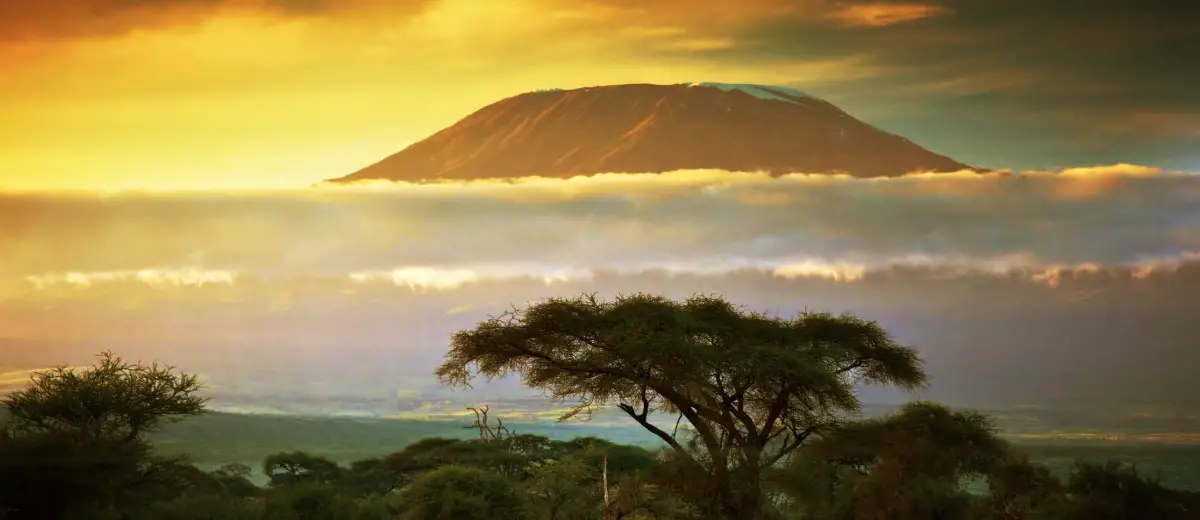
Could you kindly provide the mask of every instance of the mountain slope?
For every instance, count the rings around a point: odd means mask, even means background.
[[[401,181],[455,180],[522,177],[534,175],[562,178],[612,172],[661,172],[685,169],[822,173],[838,171],[861,177],[893,176],[915,171],[954,171],[970,167],[855,119],[832,104],[794,90],[778,87],[705,83],[669,85],[633,84],[531,92],[511,97],[482,108],[453,125],[381,161],[334,182],[382,179]]]

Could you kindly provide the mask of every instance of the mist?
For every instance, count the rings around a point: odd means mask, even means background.
[[[1097,403],[1198,405],[1190,384],[1200,375],[1200,295],[1200,175],[1127,165],[1047,172],[933,173],[878,179],[708,171],[420,185],[389,183],[282,191],[204,192],[13,192],[0,195],[0,370],[8,381],[27,370],[60,363],[83,364],[100,348],[143,359],[159,359],[204,373],[216,388],[241,387],[245,392],[310,393],[391,398],[400,390],[437,388],[432,374],[452,333],[512,307],[551,296],[652,292],[678,297],[715,292],[749,308],[787,315],[806,310],[849,312],[877,321],[924,356],[934,383],[919,396],[957,403]],[[867,400],[896,401],[913,397],[868,390]],[[492,389],[529,393],[510,382]]]

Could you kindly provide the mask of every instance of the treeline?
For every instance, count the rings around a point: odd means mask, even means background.
[[[565,419],[604,405],[616,406],[663,441],[664,448],[654,451],[593,438],[558,441],[535,435],[516,435],[489,420],[486,408],[475,412],[479,439],[428,438],[390,455],[357,461],[346,467],[303,451],[270,455],[258,469],[235,463],[206,473],[182,458],[159,455],[146,437],[162,424],[203,413],[205,404],[196,378],[167,366],[135,364],[105,353],[89,371],[59,369],[36,375],[28,387],[1,400],[11,416],[0,434],[0,519],[162,520],[239,519],[572,520],[1119,520],[1188,520],[1200,518],[1200,494],[1169,489],[1125,464],[1079,464],[1063,479],[1029,460],[1000,437],[992,420],[978,413],[918,401],[885,418],[851,419],[858,406],[853,387],[866,382],[917,389],[926,379],[915,350],[897,344],[873,323],[846,316],[808,313],[789,319],[746,312],[717,297],[697,297],[681,302],[637,294],[605,303],[590,297],[549,300],[489,320],[455,335],[439,375],[446,384],[465,384],[475,375],[522,374],[527,385],[579,404]],[[670,427],[650,420],[664,413],[676,416]],[[256,470],[269,480],[261,487],[251,481]],[[967,483],[977,483],[982,491],[968,492]]]

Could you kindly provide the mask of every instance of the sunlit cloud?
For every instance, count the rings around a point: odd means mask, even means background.
[[[57,285],[65,285],[85,288],[102,283],[125,282],[135,281],[153,287],[176,286],[174,287],[202,286],[212,284],[222,284],[229,285],[236,283],[237,273],[224,270],[184,269],[148,269],[102,272],[71,272],[60,274],[33,275],[26,277],[27,281],[39,289]]]
[[[377,283],[387,283],[416,290],[442,290],[458,288],[466,284],[484,281],[499,281],[517,279],[539,279],[547,284],[558,282],[591,278],[592,273],[586,270],[578,269],[533,268],[516,266],[505,266],[465,268],[443,268],[423,266],[408,266],[386,271],[366,272],[356,272],[349,275],[350,279],[358,284]]]
[[[937,5],[916,3],[889,3],[878,2],[874,3],[856,3],[844,4],[827,15],[832,19],[847,25],[871,27],[880,27],[898,24],[945,14],[949,12],[946,8]]]

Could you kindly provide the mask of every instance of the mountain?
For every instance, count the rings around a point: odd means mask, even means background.
[[[634,84],[528,92],[488,105],[447,128],[379,162],[332,182],[384,179],[402,181],[461,180],[488,178],[515,178],[535,175],[560,178],[615,172],[655,173],[685,169],[823,173],[839,171],[860,177],[894,176],[913,171],[956,171],[970,167],[853,118],[833,104],[792,89],[770,86],[705,83],[668,85]]]

